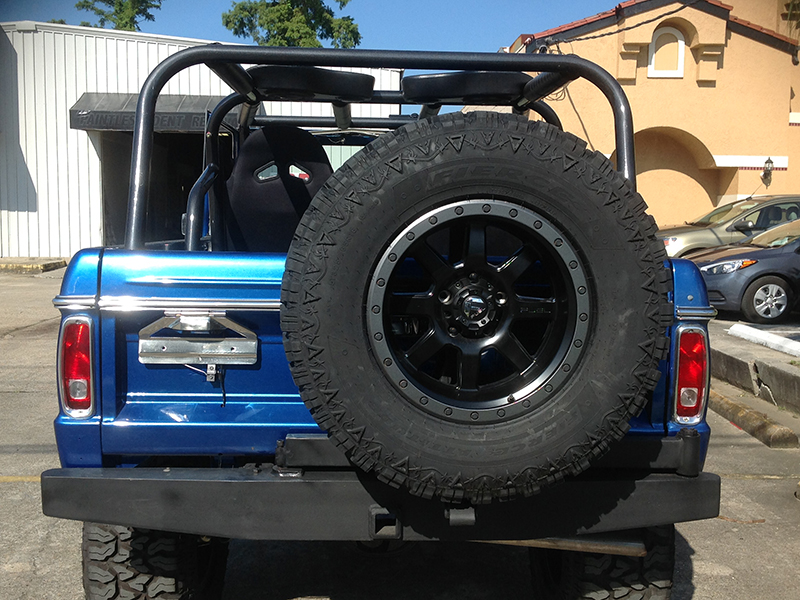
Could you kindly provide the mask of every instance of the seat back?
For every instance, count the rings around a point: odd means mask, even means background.
[[[227,183],[228,207],[226,217],[232,249],[253,252],[286,252],[299,221],[316,193],[332,173],[331,165],[321,144],[309,133],[296,127],[283,125],[269,125],[250,134],[240,148]]]

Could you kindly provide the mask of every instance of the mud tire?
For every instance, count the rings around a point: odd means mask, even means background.
[[[648,552],[644,558],[532,548],[530,554],[534,599],[569,600],[669,600],[673,583],[675,563],[675,532],[673,524],[647,529],[645,535]]]
[[[601,153],[588,151],[584,142],[549,125],[506,114],[478,112],[425,119],[379,138],[353,157],[328,180],[305,213],[289,250],[283,282],[281,323],[292,374],[309,411],[354,464],[389,484],[425,498],[482,503],[528,495],[584,470],[629,428],[628,419],[640,412],[659,377],[658,364],[666,350],[665,326],[672,321],[672,308],[666,297],[671,285],[664,248],[655,238],[656,227],[641,198]],[[410,350],[426,336],[434,357],[425,362]],[[412,305],[403,304],[406,284],[411,286]],[[431,293],[412,287],[433,280]],[[541,297],[521,290],[522,280]],[[542,316],[544,325],[522,323]],[[462,281],[472,296],[460,296]],[[437,242],[448,247],[430,254]]]
[[[214,600],[221,597],[227,558],[227,541],[197,536],[86,522],[83,528],[83,583],[87,600]]]

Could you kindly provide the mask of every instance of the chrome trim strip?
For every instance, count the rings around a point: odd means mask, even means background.
[[[189,309],[202,310],[237,310],[276,311],[280,310],[281,303],[279,299],[270,300],[248,299],[239,300],[233,299],[179,298],[145,298],[130,296],[101,296],[97,304],[100,310],[112,312],[130,312],[154,310],[185,310]]]
[[[235,278],[213,277],[198,277],[160,276],[149,275],[138,278],[130,279],[130,283],[141,285],[154,285],[158,286],[173,285],[201,287],[215,286],[220,287],[241,286],[257,287],[272,286],[280,286],[281,282],[281,278]]]
[[[675,306],[675,313],[677,320],[710,320],[715,318],[718,313],[717,309],[713,307],[697,307]]]
[[[96,297],[93,295],[75,295],[67,296],[57,295],[52,302],[56,309],[91,309],[96,307]]]

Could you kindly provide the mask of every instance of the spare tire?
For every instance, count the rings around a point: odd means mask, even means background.
[[[640,411],[659,377],[658,364],[666,350],[665,326],[672,320],[665,249],[654,237],[655,227],[642,199],[600,153],[587,151],[582,141],[547,124],[507,114],[478,112],[450,114],[410,124],[371,143],[338,170],[314,198],[296,233],[288,255],[282,289],[284,345],[296,384],[315,419],[355,464],[389,484],[426,498],[481,503],[527,495],[584,469],[627,431],[629,419]]]

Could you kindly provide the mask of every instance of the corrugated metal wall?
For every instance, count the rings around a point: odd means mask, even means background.
[[[162,60],[174,52],[203,42],[194,40],[53,24],[20,22],[1,24],[0,43],[0,257],[70,256],[81,248],[101,245],[103,237],[100,133],[69,129],[69,109],[84,92],[137,93],[150,71]],[[196,66],[182,72],[167,85],[164,94],[227,95],[231,90],[204,66]],[[264,105],[268,114],[333,114],[329,105],[304,106],[275,102]],[[368,71],[376,77],[376,89],[399,89],[399,71]],[[385,106],[354,107],[353,116],[388,116],[391,109]]]

